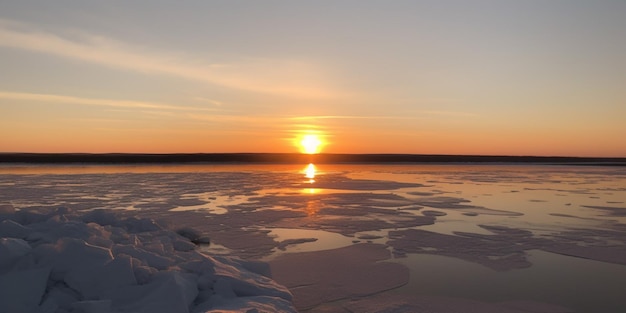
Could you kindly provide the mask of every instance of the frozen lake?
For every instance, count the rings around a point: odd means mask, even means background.
[[[208,234],[213,242],[206,252],[269,262],[276,280],[290,288],[300,309],[346,312],[374,302],[381,310],[402,302],[408,307],[437,307],[423,297],[442,297],[475,301],[496,312],[531,312],[530,307],[549,304],[561,307],[548,312],[603,312],[626,311],[626,301],[621,294],[626,276],[626,167],[523,165],[319,165],[313,170],[304,165],[55,166],[4,165],[0,167],[0,205],[11,205],[18,209],[64,206],[79,210],[107,209],[123,215],[155,218],[173,226],[189,225]]]

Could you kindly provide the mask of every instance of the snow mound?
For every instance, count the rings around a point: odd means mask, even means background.
[[[149,219],[123,218],[101,210],[80,213],[64,208],[42,211],[35,210],[19,211],[3,210],[0,214],[0,291],[0,312],[21,312],[28,313],[67,312],[100,313],[108,312],[195,313],[218,312],[297,312],[293,306],[291,293],[284,287],[263,275],[264,267],[258,264],[227,257],[212,257],[199,252],[188,237],[166,229]]]

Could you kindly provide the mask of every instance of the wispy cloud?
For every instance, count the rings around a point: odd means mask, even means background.
[[[203,97],[194,97],[193,100],[196,101],[206,103],[208,103],[215,106],[222,106],[223,104],[223,102],[216,100]]]
[[[89,98],[62,95],[46,94],[30,93],[8,92],[0,91],[0,99],[14,100],[19,101],[33,101],[49,103],[57,103],[83,105],[98,106],[104,106],[120,108],[161,110],[176,111],[212,111],[215,109],[209,108],[201,108],[164,104],[138,101],[111,99]]]
[[[425,116],[446,116],[469,117],[477,117],[478,114],[467,112],[422,110],[420,111],[416,111],[403,115],[321,115],[299,116],[288,117],[288,119],[298,121],[309,121],[332,120],[363,120],[367,119],[378,120],[412,120],[425,118]]]
[[[339,95],[323,83],[325,79],[319,67],[305,62],[289,60],[253,59],[240,59],[228,64],[214,64],[189,61],[198,60],[198,56],[181,54],[176,52],[155,52],[154,48],[133,45],[113,39],[77,31],[53,32],[38,30],[35,26],[4,19],[0,19],[0,46],[31,51],[128,70],[155,74],[163,74],[235,89],[284,96],[308,98],[327,98]]]
[[[475,117],[479,116],[478,114],[469,112],[451,111],[443,111],[428,110],[424,111],[419,111],[418,113],[429,115],[447,116],[468,117]]]
[[[351,119],[376,119],[380,120],[385,119],[412,119],[415,117],[405,116],[372,116],[364,115],[360,116],[356,115],[317,115],[315,116],[301,116],[289,117],[289,119],[294,120],[328,120]]]

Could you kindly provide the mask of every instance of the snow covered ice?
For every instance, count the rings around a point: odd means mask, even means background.
[[[87,313],[122,312],[180,313],[215,312],[296,312],[291,301],[293,296],[287,289],[264,275],[267,269],[260,264],[222,256],[211,257],[196,250],[190,239],[162,227],[150,219],[119,218],[113,214],[98,210],[80,213],[65,208],[17,211],[3,206],[0,216],[0,313],[81,312]]]

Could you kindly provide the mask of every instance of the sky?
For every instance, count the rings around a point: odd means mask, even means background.
[[[0,152],[89,152],[94,153],[299,152],[298,141],[305,136],[317,136],[323,144],[321,153],[386,153],[626,157],[626,0],[546,0],[318,1],[20,1],[0,0]]]

